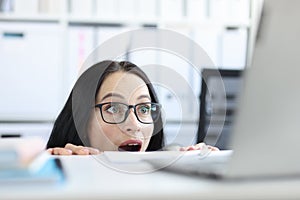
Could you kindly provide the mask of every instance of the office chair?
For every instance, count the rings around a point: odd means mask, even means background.
[[[201,84],[200,103],[200,115],[198,127],[197,138],[197,142],[204,142],[207,144],[215,146],[222,150],[225,150],[229,148],[228,145],[231,129],[231,125],[233,120],[235,108],[237,103],[237,99],[240,89],[242,85],[242,70],[220,69],[212,69],[206,68],[202,70]],[[223,103],[219,103],[221,97]],[[224,86],[220,86],[220,83],[224,84]],[[223,79],[220,82],[220,76]],[[225,88],[225,94],[223,93]]]

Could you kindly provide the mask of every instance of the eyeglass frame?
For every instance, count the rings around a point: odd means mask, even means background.
[[[105,123],[112,124],[120,124],[124,122],[125,122],[129,115],[130,109],[132,108],[134,109],[134,113],[138,121],[144,124],[154,124],[154,121],[150,122],[145,122],[141,121],[138,115],[137,116],[136,106],[138,106],[144,104],[149,104],[158,106],[158,107],[161,111],[162,105],[158,103],[148,102],[140,103],[133,105],[129,105],[124,103],[118,102],[104,102],[106,103],[96,104],[95,107],[99,108],[102,119]],[[114,103],[125,105],[127,106],[128,110],[126,111],[124,119],[120,122],[109,122],[105,120],[103,116],[102,109],[103,105],[110,104],[111,104]]]

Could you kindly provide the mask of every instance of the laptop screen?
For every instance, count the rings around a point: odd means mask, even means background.
[[[252,64],[244,73],[245,81],[233,130],[232,145],[234,152],[231,165],[230,172],[232,176],[244,176],[295,175],[300,175],[300,161],[299,157],[300,147],[299,143],[300,139],[300,127],[299,123],[300,115],[300,94],[299,90],[300,82],[300,58],[299,54],[300,38],[300,23],[296,20],[300,19],[300,14],[299,10],[300,4],[300,0],[265,0],[264,3],[262,16],[257,40],[255,45]]]

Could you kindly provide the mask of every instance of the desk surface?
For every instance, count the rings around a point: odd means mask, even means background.
[[[67,178],[65,183],[53,185],[32,185],[28,184],[12,185],[1,185],[0,190],[0,199],[82,199],[176,199],[240,199],[244,198],[255,199],[300,199],[300,179],[286,179],[237,181],[213,180],[170,173],[162,171],[157,171],[149,173],[134,174],[122,172],[103,165],[99,160],[92,156],[60,156],[66,173]]]

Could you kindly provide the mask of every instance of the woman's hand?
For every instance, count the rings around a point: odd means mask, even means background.
[[[89,147],[79,146],[68,143],[69,144],[66,144],[64,148],[58,147],[46,149],[48,150],[46,151],[52,155],[93,155],[100,154],[100,151],[97,149]]]
[[[206,145],[206,144],[202,142],[203,143],[199,143],[195,145],[185,147],[181,147],[180,150],[181,151],[187,151],[198,150],[207,149],[213,151],[218,151],[220,150],[216,147],[210,145]]]

